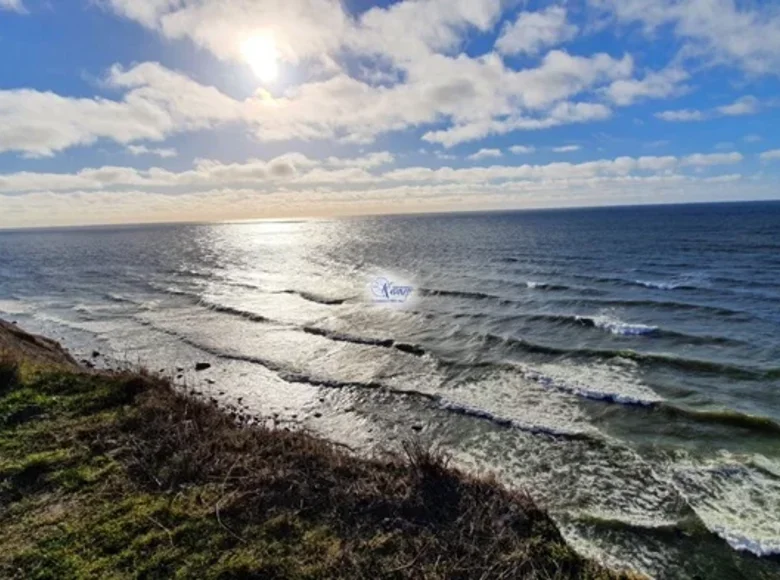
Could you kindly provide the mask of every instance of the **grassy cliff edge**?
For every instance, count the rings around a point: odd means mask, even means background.
[[[628,578],[577,556],[563,541],[551,519],[523,493],[509,491],[490,478],[475,478],[448,467],[445,459],[414,442],[407,443],[404,454],[373,459],[358,458],[306,433],[239,425],[220,410],[179,393],[167,380],[143,373],[110,373],[82,370],[55,342],[30,335],[0,320],[0,577],[7,578],[482,578]]]

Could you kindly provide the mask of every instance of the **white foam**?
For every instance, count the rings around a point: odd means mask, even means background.
[[[0,312],[12,315],[27,314],[35,308],[32,304],[16,299],[10,300],[0,300]]]
[[[608,314],[602,314],[591,318],[595,327],[608,331],[615,335],[630,336],[644,335],[652,333],[658,330],[657,326],[635,323],[628,323]],[[577,316],[578,321],[586,318]]]
[[[524,364],[516,365],[524,376],[541,384],[546,387],[591,399],[612,401],[623,404],[652,405],[660,402],[664,399],[643,383],[636,375],[636,366],[632,364],[627,365],[617,361],[600,363],[578,364],[572,362],[562,363],[541,363],[532,368]]]
[[[660,289],[665,290],[670,290],[678,288],[681,284],[679,283],[671,282],[653,281],[635,280],[635,283],[644,286],[648,288]]]
[[[720,536],[734,549],[745,550],[760,556],[780,553],[780,478],[771,474],[779,467],[763,456],[752,458],[722,452],[715,458],[704,460],[692,459],[672,466],[672,477],[682,493],[709,530]],[[752,468],[749,463],[755,463],[763,469]],[[768,463],[771,469],[765,469]]]
[[[471,414],[480,414],[497,422],[507,422],[522,430],[574,435],[584,434],[601,437],[600,433],[589,421],[587,417],[582,411],[576,398],[564,392],[552,392],[534,381],[525,380],[513,372],[497,371],[482,379],[461,384],[455,389],[443,393],[443,405],[453,410],[463,409]]]

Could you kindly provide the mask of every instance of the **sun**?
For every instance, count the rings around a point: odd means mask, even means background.
[[[278,56],[275,39],[271,34],[264,33],[254,35],[245,40],[241,46],[241,52],[244,59],[259,79],[264,82],[272,82],[278,77]]]

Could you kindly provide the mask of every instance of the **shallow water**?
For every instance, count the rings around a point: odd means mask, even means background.
[[[443,443],[463,467],[496,473],[510,485],[523,487],[553,512],[565,537],[579,550],[614,565],[628,565],[660,578],[768,578],[780,575],[780,285],[780,203],[763,203],[270,222],[0,232],[0,315],[61,340],[78,354],[98,349],[109,358],[182,374],[180,381],[228,404],[239,400],[256,413],[297,423],[360,450],[388,444],[417,432]],[[404,303],[376,302],[369,288],[381,278],[414,288]],[[202,374],[192,371],[195,360],[214,364]]]

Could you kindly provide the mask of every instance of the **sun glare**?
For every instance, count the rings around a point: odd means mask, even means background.
[[[275,80],[278,74],[277,51],[275,40],[270,34],[257,34],[244,41],[241,47],[241,52],[244,59],[259,79],[264,82],[270,82]]]

